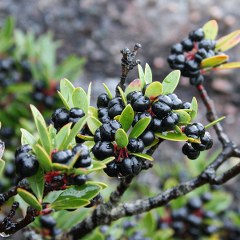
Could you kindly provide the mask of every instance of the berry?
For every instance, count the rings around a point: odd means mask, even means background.
[[[159,101],[166,104],[170,107],[172,107],[173,103],[172,104],[172,100],[169,96],[165,95],[160,95],[159,97],[158,95],[158,99],[157,97],[158,101]]]
[[[183,48],[182,44],[178,43],[176,44],[174,44],[171,49],[171,53],[181,54],[183,52]]]
[[[133,175],[137,175],[141,170],[141,161],[135,157],[133,156],[129,156],[128,158],[124,158],[121,163],[120,167],[120,171],[123,176]]]
[[[178,109],[182,109],[183,107],[182,99],[181,101],[176,94],[169,94],[168,96],[172,101],[172,109],[176,110]]]
[[[74,165],[75,168],[86,168],[90,167],[92,163],[92,159],[89,157],[85,158],[78,158],[78,159]]]
[[[86,183],[87,177],[86,179],[86,175],[78,175],[74,177],[73,180],[74,185],[80,186]]]
[[[204,76],[202,75],[198,75],[198,76],[190,78],[190,84],[196,86],[203,83],[204,79]]]
[[[189,38],[194,41],[198,41],[198,42],[202,40],[204,37],[204,32],[202,28],[200,28],[194,31],[189,34]]]
[[[109,117],[113,119],[115,116],[120,115],[124,108],[124,104],[121,98],[122,97],[116,97],[112,99],[111,99],[108,104],[108,113]]]
[[[189,159],[193,160],[199,157],[200,153],[200,151],[195,150],[189,143],[185,143],[183,146],[182,150],[183,154],[187,156]]]
[[[98,110],[98,114],[99,120],[103,123],[109,122],[111,120],[108,114],[108,108],[101,108],[99,109]]]
[[[40,223],[43,228],[52,229],[56,226],[56,222],[54,218],[52,216],[48,215],[42,215],[44,216],[40,216]]]
[[[110,100],[107,94],[105,93],[103,93],[99,95],[97,99],[97,106],[98,108],[103,107],[108,107],[109,100]]]
[[[15,157],[21,153],[27,153],[31,151],[32,149],[29,144],[25,144],[25,145],[20,146],[22,147],[17,148],[17,150],[15,152]]]
[[[14,179],[15,175],[15,165],[13,163],[9,163],[5,165],[4,175],[6,178],[10,178]]]
[[[108,167],[104,168],[104,172],[110,177],[117,177],[119,173],[119,165],[114,161],[111,162],[106,165]]]
[[[131,152],[135,152],[133,153],[139,152],[139,153],[143,151],[145,146],[144,145],[143,141],[139,138],[140,139],[131,138],[129,141],[128,146],[127,144],[127,149]]]
[[[203,193],[203,195],[201,197],[202,202],[206,203],[212,200],[212,194],[210,192],[207,192]]]
[[[85,117],[85,115],[84,111],[80,108],[71,108],[69,111],[69,117],[72,118],[82,118],[84,115]]]
[[[154,132],[149,130],[144,132],[140,135],[139,139],[140,138],[143,142],[146,147],[147,146],[151,145],[155,138]]]
[[[152,119],[150,125],[150,130],[151,130],[155,132],[161,132],[163,131],[162,120],[159,119],[155,117],[152,117]]]
[[[193,41],[191,39],[187,38],[185,39],[181,42],[184,50],[187,51],[191,51],[193,49],[194,45]]]
[[[114,155],[114,147],[112,143],[110,142],[102,141],[104,142],[97,142],[94,146],[93,145],[92,152],[94,155],[98,160],[102,160],[109,157]]]
[[[187,205],[188,209],[191,209],[189,210],[194,211],[200,209],[202,206],[202,202],[200,198],[196,197],[195,198],[191,198],[188,202]]]
[[[131,92],[127,95],[127,99],[128,103],[134,102],[135,101],[139,98],[143,96],[142,92],[140,91],[134,91],[132,92]]]
[[[168,131],[173,130],[175,126],[178,122],[179,120],[179,116],[175,113],[170,113],[169,115],[162,120],[162,126],[164,130],[164,131]]]
[[[82,144],[79,144],[77,145],[72,149],[73,155],[78,154],[79,154],[79,158],[77,159],[83,159],[88,158],[90,154],[89,150],[87,146]]]
[[[211,148],[213,145],[213,141],[209,132],[205,132],[204,136],[200,138],[201,142],[201,144],[205,145],[205,149],[207,150]]]
[[[132,126],[133,126],[140,120],[147,117],[152,118],[151,114],[148,112],[143,112],[139,113],[136,113],[133,121]]]
[[[100,134],[103,141],[113,141],[115,138],[115,134],[117,130],[117,129],[121,128],[121,124],[116,120],[111,120],[110,122],[106,123],[103,124],[100,128]]]
[[[191,138],[198,138],[199,136],[199,131],[197,126],[193,124],[189,124],[185,126],[184,131],[184,132],[186,135],[187,136]]]
[[[142,112],[148,109],[149,109],[150,105],[150,100],[149,98],[145,96],[142,96],[140,97],[134,101],[132,99],[131,104],[133,109],[138,112]]]
[[[203,137],[205,133],[205,129],[203,125],[200,123],[195,123],[193,124],[197,127],[198,131],[198,135],[199,137]]]
[[[32,155],[27,153],[20,153],[15,159],[16,172],[23,178],[28,177],[30,177],[34,175],[37,171],[39,167],[39,164],[35,156]]]
[[[190,60],[185,63],[187,69],[193,71],[194,71],[198,70],[199,66],[199,64],[194,60]]]
[[[171,111],[171,107],[168,105],[160,101],[157,101],[153,103],[152,106],[152,110],[155,115],[159,118],[162,119],[168,115]]]
[[[59,128],[60,128],[66,124],[67,124],[69,119],[68,110],[64,108],[60,108],[56,109],[52,115],[52,120],[54,124],[54,127],[58,129]]]
[[[202,219],[199,217],[195,215],[191,214],[187,216],[187,219],[186,219],[189,224],[194,226],[199,227],[202,223]]]
[[[52,154],[52,162],[55,163],[65,164],[66,163],[72,158],[72,151],[70,150],[63,150]]]
[[[94,137],[94,142],[102,141],[101,140],[101,135],[99,127],[95,132]]]
[[[191,107],[191,103],[187,102],[183,102],[183,106],[182,104],[183,108],[184,109],[190,109]]]
[[[175,63],[180,64],[184,64],[186,59],[185,60],[185,56],[182,54],[178,54],[180,55],[176,55],[175,62]]]
[[[198,48],[200,49],[204,49],[208,51],[209,50],[211,50],[215,48],[215,42],[211,40],[207,39],[203,39],[200,43],[199,41]]]

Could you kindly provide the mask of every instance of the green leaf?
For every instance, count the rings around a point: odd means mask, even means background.
[[[141,221],[140,226],[147,231],[147,236],[152,236],[152,235],[155,231],[157,226],[156,225],[156,220],[155,220],[152,212],[147,212]]]
[[[71,130],[69,135],[66,140],[65,140],[63,145],[63,149],[67,149],[69,144],[71,143],[74,138],[75,140],[75,138],[80,131],[84,126],[86,123],[88,118],[86,117],[84,117],[80,119],[74,126]]]
[[[145,117],[147,118],[143,118],[138,121],[134,126],[129,136],[129,138],[136,138],[140,136],[145,130],[149,124],[151,120],[151,118],[149,117]]]
[[[108,94],[108,96],[111,100],[113,97],[113,96],[111,92],[107,86],[107,85],[103,83],[103,85],[107,94]]]
[[[88,112],[88,116],[95,116],[93,117],[98,118],[98,109],[94,107],[90,106],[89,107]]]
[[[152,83],[152,72],[150,67],[146,62],[145,69],[145,83],[147,84]]]
[[[215,68],[214,69],[214,70],[218,70],[231,69],[240,68],[240,62],[229,62],[231,63],[226,63],[219,66]]]
[[[165,95],[168,94],[173,93],[179,82],[180,76],[180,72],[179,70],[175,70],[171,72],[170,72],[163,81],[162,84],[163,89],[163,93],[161,94]]]
[[[39,134],[40,140],[41,143],[44,148],[49,155],[51,151],[51,141],[49,133],[47,129],[47,127],[44,119],[40,112],[39,112],[35,106],[31,105],[30,106],[31,110],[34,118],[35,124],[37,128]]]
[[[212,68],[221,64],[227,61],[228,61],[229,57],[229,56],[222,54],[220,55],[218,55],[203,59],[201,62],[201,68]]]
[[[88,88],[87,94],[88,106],[89,106],[91,101],[91,92],[92,86],[92,82],[90,82]],[[88,107],[88,108],[89,108],[89,107]]]
[[[218,25],[216,21],[217,20],[210,20],[212,21],[208,21],[203,27],[204,34],[204,38],[207,39],[214,40],[216,37],[218,33]]]
[[[36,196],[39,202],[43,201],[42,200],[44,188],[44,173],[42,169],[40,168],[39,168],[36,174],[31,177],[28,178],[28,182],[33,192]]]
[[[125,90],[125,95],[127,96],[128,93],[135,91],[141,91],[142,89],[141,83],[140,79],[136,79],[134,80],[129,84]]]
[[[72,98],[73,106],[79,108],[81,108],[84,112],[86,115],[88,112],[88,97],[86,93],[82,88],[78,87],[77,89],[76,87],[72,94]]]
[[[184,110],[174,110],[175,114],[176,112],[179,117],[179,121],[178,124],[188,124],[191,120],[191,118],[189,114]]]
[[[168,240],[173,239],[172,237],[174,234],[174,230],[171,228],[165,228],[160,230],[159,230],[155,232],[153,239],[154,240]]]
[[[21,188],[18,188],[17,191],[18,193],[24,201],[37,210],[40,211],[42,210],[42,206],[41,205],[37,200],[35,196],[29,192]]]
[[[123,129],[127,132],[131,126],[134,119],[134,111],[131,105],[129,103],[124,109],[121,114],[119,120],[121,124]]]
[[[120,128],[116,131],[115,136],[115,140],[117,144],[118,147],[123,148],[127,146],[128,144],[128,137],[125,131],[121,128]]]
[[[87,183],[81,186],[77,186],[71,187],[63,191],[56,200],[56,201],[63,200],[67,197],[73,197],[82,199],[86,200],[90,200],[91,199],[97,195],[101,189],[101,188],[98,184],[94,184],[92,181],[91,183]]]
[[[165,132],[163,133],[155,133],[156,136],[163,139],[173,141],[186,141],[199,143],[200,141],[198,139],[188,138],[185,134],[181,134],[173,132]]]
[[[41,167],[48,172],[49,171],[51,171],[52,165],[51,159],[50,157],[42,146],[38,144],[36,144],[35,148],[34,146],[34,151],[37,156],[38,161]]]
[[[131,155],[134,155],[141,158],[151,161],[155,160],[154,159],[153,157],[147,154],[141,153],[131,153]]]
[[[158,96],[162,94],[162,89],[163,91],[162,87],[163,88],[161,83],[159,82],[153,82],[146,88],[145,95],[145,96],[149,97],[152,101],[153,100]]]
[[[145,74],[144,74],[142,66],[139,64],[138,65],[138,71],[140,82],[141,90],[145,85]]]
[[[56,202],[51,203],[49,207],[57,211],[59,210],[72,209],[76,209],[89,204],[90,202],[87,200],[81,199],[74,197],[64,197],[66,198],[59,200],[54,201]]]
[[[108,187],[109,186],[102,182],[91,181],[87,181],[87,184],[91,184],[99,186],[101,189],[104,189]]]
[[[70,105],[69,103],[64,97],[61,93],[62,92],[57,91],[60,98],[67,110],[68,109],[69,110],[72,106],[73,108],[73,104]]]
[[[232,48],[237,45],[240,41],[240,30],[237,30],[225,36],[224,36],[218,40],[215,47],[215,51],[225,52],[226,51]]]
[[[86,172],[86,174],[88,174],[92,172],[97,172],[95,171],[102,170],[104,168],[106,168],[106,164],[105,164],[98,160],[95,160],[91,163],[93,163],[93,165],[91,169],[87,169]],[[77,174],[77,171],[76,172]]]
[[[37,143],[37,139],[30,133],[26,130],[22,128],[20,130],[22,134],[22,138],[21,139],[22,145],[27,144],[29,144],[33,149],[33,146]]]
[[[52,169],[56,171],[65,171],[66,172],[70,169],[68,165],[64,165],[59,163],[53,163],[52,165]]]
[[[61,80],[60,83],[60,91],[63,97],[68,101],[70,100],[72,95],[75,88],[73,85],[68,79],[65,78]]]
[[[5,161],[1,159],[0,160],[0,176],[3,171],[5,166]]]
[[[127,100],[125,95],[123,91],[119,86],[118,89],[122,99],[125,106],[127,105]]]
[[[194,96],[191,102],[191,108],[189,109],[193,110],[189,113],[190,116],[192,121],[197,115],[198,111],[198,105],[197,100]]]
[[[94,135],[96,131],[102,124],[98,119],[93,116],[90,116],[88,119],[87,124],[89,128],[89,129],[93,135]]]
[[[207,129],[213,126],[213,125],[217,125],[216,124],[226,118],[224,117],[226,116],[223,116],[210,123],[205,126],[205,129]]]
[[[94,136],[85,135],[79,134],[78,133],[77,137],[85,141],[94,141]]]
[[[59,131],[56,136],[55,141],[56,149],[60,150],[64,150],[63,145],[70,133],[70,128],[71,130],[72,123],[67,123],[69,124],[64,125]]]

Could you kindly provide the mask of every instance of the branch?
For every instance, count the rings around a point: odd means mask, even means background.
[[[5,202],[9,201],[7,200],[16,195],[17,195],[17,186],[13,186],[15,187],[10,188],[7,192],[3,193],[0,194],[0,206],[2,206]]]

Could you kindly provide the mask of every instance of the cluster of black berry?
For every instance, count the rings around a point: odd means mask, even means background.
[[[55,239],[56,235],[60,234],[60,229],[57,229],[56,226],[56,222],[54,218],[50,215],[42,215],[41,217],[40,215],[40,219],[41,233],[42,235],[47,238],[51,237],[51,239]]]
[[[19,174],[20,178],[23,178],[32,176],[37,172],[39,167],[39,163],[36,157],[31,151],[32,150],[30,146],[28,145],[24,145],[22,146],[16,150],[15,155],[15,162],[16,172]]]
[[[169,208],[166,216],[160,218],[158,222],[158,229],[172,228],[174,231],[174,237],[178,239],[184,239],[182,238],[193,239],[200,239],[205,236],[210,236],[217,232],[219,229],[217,226],[210,223],[211,220],[216,219],[217,216],[214,212],[204,209],[204,204],[208,203],[212,198],[211,193],[207,192],[201,196],[201,198],[197,197],[191,198],[184,207],[176,209]]]
[[[76,168],[86,168],[90,167],[92,163],[92,159],[91,159],[89,150],[87,146],[82,144],[78,144],[71,150],[63,150],[55,152],[52,155],[52,162],[55,163],[64,164],[68,164],[76,154],[80,154],[79,155],[73,167]]]
[[[182,149],[183,154],[187,156],[188,158],[193,160],[197,158],[200,154],[200,151],[202,151],[210,149],[213,145],[213,141],[209,132],[206,132],[204,126],[200,123],[194,123],[192,124],[188,124],[184,129],[184,133],[190,138],[199,139],[200,141],[200,143],[188,143],[190,142],[185,143]]]
[[[39,104],[42,104],[47,107],[51,108],[55,105],[56,99],[54,98],[56,98],[55,94],[57,89],[57,84],[53,82],[51,83],[47,83],[44,81],[38,81],[33,84],[33,90],[31,94],[32,99]]]
[[[173,45],[171,49],[171,53],[168,58],[169,65],[173,69],[179,69],[182,75],[190,78],[190,83],[193,85],[197,85],[202,83],[204,79],[202,74],[201,76],[200,65],[202,60],[219,54],[219,53],[214,51],[216,42],[214,40],[204,39],[204,31],[200,28],[190,33],[189,36],[180,43]]]
[[[69,110],[68,110],[65,108],[57,108],[52,115],[52,117],[51,119],[53,123],[55,128],[58,130],[59,130],[65,125],[68,123],[72,122],[73,124],[73,125],[78,122],[81,118],[85,116],[85,115],[84,111],[80,108],[72,108]]]

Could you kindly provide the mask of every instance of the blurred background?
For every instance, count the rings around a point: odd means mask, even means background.
[[[121,58],[120,50],[126,47],[132,49],[135,43],[141,43],[142,48],[139,52],[138,56],[143,66],[147,63],[151,66],[155,80],[160,81],[171,71],[166,60],[170,52],[171,46],[186,37],[189,32],[198,28],[211,19],[217,20],[219,27],[218,38],[240,28],[240,20],[239,1],[235,0],[224,1],[204,0],[200,1],[182,0],[120,0],[116,1],[102,0],[21,0],[0,0],[0,26],[3,26],[8,16],[15,18],[15,27],[25,34],[32,32],[35,37],[31,42],[31,53],[21,54],[21,58],[33,59],[35,44],[37,49],[44,52],[44,44],[41,49],[37,39],[48,32],[52,32],[51,41],[60,43],[56,51],[48,58],[56,57],[56,64],[61,67],[50,75],[40,76],[49,86],[53,78],[57,82],[63,77],[70,78],[76,85],[80,85],[86,90],[89,82],[93,82],[93,106],[96,98],[104,89],[100,83],[105,82],[113,91],[121,75],[121,68],[120,64]],[[212,98],[215,102],[219,116],[227,115],[222,124],[235,143],[240,144],[239,132],[240,120],[240,79],[239,75],[240,69],[234,70],[224,70],[213,73],[206,78],[205,83]],[[166,164],[165,159],[170,159],[171,165],[182,159],[181,148],[182,144],[174,143],[163,143],[160,164]],[[176,94],[184,101],[190,101],[194,95],[198,98],[198,94],[194,88],[189,85],[188,79],[182,78]],[[237,188],[239,179],[234,179],[226,188],[234,191],[234,200],[236,207],[239,203],[240,194]],[[231,61],[240,61],[240,45],[228,52]],[[205,110],[203,106],[199,100],[199,113],[198,120],[206,125]],[[74,55],[75,59],[70,61],[68,69],[65,65],[65,72],[58,70],[63,68],[62,64],[70,55]],[[130,81],[138,77],[136,69],[130,72],[128,80]],[[193,172],[196,173],[196,166],[200,166],[209,157],[203,156],[200,164],[195,166]],[[148,184],[149,176],[143,174],[142,181]],[[151,180],[155,179],[155,185],[159,185],[159,180],[153,174]],[[215,154],[214,151],[218,151],[219,147],[217,142],[211,154]],[[38,100],[36,96],[28,99],[30,103]],[[34,85],[34,91],[38,91],[38,86]],[[166,172],[171,175],[171,167]],[[33,79],[40,75],[33,74]],[[23,120],[21,124],[29,124]],[[216,139],[214,132],[210,131]],[[236,159],[231,159],[233,164]],[[1,86],[0,94],[3,94]]]

